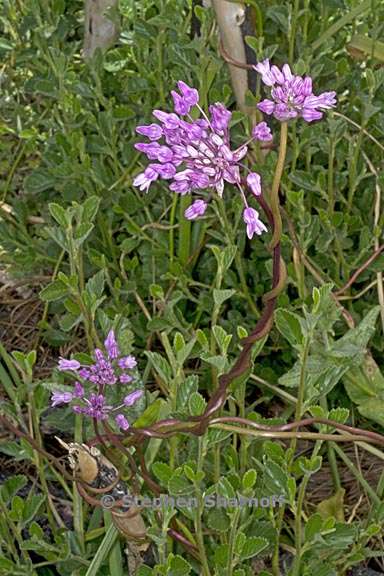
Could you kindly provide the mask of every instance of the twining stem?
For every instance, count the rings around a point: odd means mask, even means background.
[[[274,222],[274,228],[270,248],[272,249],[277,245],[281,238],[282,230],[282,223],[279,204],[279,189],[284,167],[287,148],[288,125],[286,121],[281,123],[280,139],[279,152],[272,185],[269,198],[270,207],[273,214]]]
[[[278,431],[259,431],[226,424],[210,424],[208,428],[215,428],[231,432],[238,434],[242,434],[259,438],[295,439],[319,440],[337,442],[344,442],[359,441],[364,442],[367,440],[365,436],[346,434],[336,434],[316,432]]]

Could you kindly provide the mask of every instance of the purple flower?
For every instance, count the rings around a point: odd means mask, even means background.
[[[149,165],[143,173],[141,173],[134,179],[133,184],[135,186],[139,186],[141,191],[145,190],[147,192],[151,183],[157,179],[159,175],[153,168]]]
[[[249,207],[244,210],[243,215],[243,219],[247,226],[247,235],[249,239],[253,239],[252,238],[254,234],[260,235],[267,230],[264,224],[260,221],[258,212],[254,208]]]
[[[281,121],[286,121],[300,116],[309,123],[322,118],[323,114],[320,110],[332,109],[336,104],[336,94],[334,91],[321,93],[319,96],[315,96],[312,91],[312,79],[308,76],[304,78],[293,74],[288,64],[283,65],[281,72],[276,66],[270,67],[269,59],[267,59],[253,67],[261,74],[263,83],[271,88],[271,99],[266,99],[262,101],[257,105],[260,110],[268,115],[273,114],[275,118]]]
[[[199,99],[199,95],[197,90],[193,88],[190,88],[187,84],[182,81],[178,81],[177,85],[184,99],[188,104],[191,108],[192,107],[198,104]]]
[[[57,392],[53,392],[51,399],[51,406],[54,407],[58,405],[71,402],[73,398],[73,394],[71,392],[67,392],[55,391]]]
[[[136,132],[142,135],[146,136],[151,140],[157,140],[161,138],[163,134],[161,127],[157,124],[153,123],[151,125],[143,126],[139,126],[136,128]]]
[[[81,363],[76,360],[68,360],[60,357],[58,365],[58,370],[63,371],[76,371],[80,368],[80,364]]]
[[[268,115],[271,115],[273,112],[275,108],[275,103],[272,101],[268,99],[266,99],[257,104],[257,107],[263,112]]]
[[[157,142],[154,142],[150,143],[137,143],[134,145],[136,149],[140,151],[141,152],[145,153],[150,160],[157,160],[159,152],[160,146]]]
[[[170,130],[179,128],[180,120],[176,113],[167,113],[160,110],[154,110],[153,115],[164,124],[164,126],[163,130],[166,129]]]
[[[184,214],[187,219],[192,220],[193,220],[201,216],[205,213],[207,207],[207,203],[205,201],[201,200],[197,200],[193,202],[193,203],[190,207],[185,210]]]
[[[252,131],[252,135],[256,140],[263,141],[271,141],[273,137],[270,129],[266,123],[267,122],[261,122],[254,126],[254,127]]]
[[[80,382],[76,380],[73,395],[74,397],[81,398],[84,396],[84,388]]]
[[[143,395],[143,391],[141,390],[136,390],[125,397],[123,402],[125,406],[129,407],[136,403],[136,401],[140,399]]]
[[[248,174],[247,179],[247,183],[252,192],[255,196],[259,196],[261,193],[261,179],[260,175],[254,172]]]
[[[114,359],[118,357],[119,355],[119,351],[117,343],[115,338],[115,334],[113,330],[110,330],[106,339],[104,342],[105,347],[108,355],[110,359]]]
[[[115,418],[116,423],[121,429],[126,430],[130,427],[129,423],[125,416],[122,414],[118,414]]]
[[[126,374],[121,374],[120,379],[119,379],[122,384],[126,384],[131,382],[133,379],[134,378],[130,375]]]
[[[112,407],[105,405],[105,398],[103,394],[98,394],[92,393],[89,398],[85,400],[87,404],[82,410],[83,413],[97,420],[103,420],[107,419],[109,413]]]
[[[176,113],[180,115],[187,115],[189,112],[191,107],[186,100],[175,91],[171,91],[171,93],[174,103],[174,108]]]
[[[123,369],[132,369],[136,367],[137,366],[137,362],[134,356],[130,355],[120,359],[118,362],[119,367]]]
[[[215,104],[210,106],[209,111],[211,115],[211,124],[214,130],[221,133],[225,131],[228,127],[230,119],[232,115],[230,111],[228,111],[224,105],[220,103]]]
[[[166,179],[170,179],[174,177],[176,173],[176,169],[174,165],[171,163],[167,163],[163,164],[154,165],[156,164],[149,165],[151,166],[161,178]]]
[[[113,417],[114,421],[125,431],[129,425],[121,411],[126,407],[131,406],[145,393],[141,390],[135,390],[127,395],[125,386],[121,388],[120,384],[128,384],[134,381],[134,376],[126,372],[136,368],[137,364],[134,355],[121,356],[114,331],[110,330],[104,341],[104,349],[96,348],[93,353],[93,364],[81,366],[80,362],[60,358],[59,366],[62,370],[73,371],[76,377],[72,392],[55,391],[52,396],[51,401],[53,407],[63,404],[71,404],[73,412],[102,421]],[[109,391],[111,386],[118,385],[113,393]],[[117,395],[121,392],[120,403],[116,402]],[[108,398],[113,398],[113,402],[109,403]]]
[[[208,189],[214,189],[220,198],[223,194],[225,182],[235,185],[239,191],[245,208],[247,208],[246,191],[243,190],[240,168],[248,170],[241,162],[247,152],[246,142],[235,150],[231,150],[229,127],[231,113],[221,102],[209,106],[210,118],[198,105],[199,97],[198,91],[179,80],[178,85],[179,92],[172,91],[175,112],[170,113],[154,109],[153,114],[160,122],[165,145],[161,145],[157,142],[135,144],[136,148],[146,154],[149,160],[158,160],[158,164],[151,163],[141,174],[137,175],[133,184],[146,192],[152,183],[158,178],[170,180],[169,187],[172,192],[182,195]],[[195,220],[206,212],[207,204],[206,200],[198,199],[183,213],[188,220]],[[265,122],[261,122],[253,129],[252,138],[268,142],[272,137],[270,130]],[[255,174],[248,180],[251,192],[256,195],[260,194],[260,181]],[[188,114],[194,105],[199,111],[202,117],[195,119]],[[272,110],[276,107],[272,101]],[[263,67],[268,68],[266,63]]]

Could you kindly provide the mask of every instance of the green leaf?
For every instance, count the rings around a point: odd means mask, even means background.
[[[182,473],[183,472],[176,470],[168,480],[168,489],[170,494],[174,496],[183,496],[192,494],[194,491],[194,487],[185,477]]]
[[[200,329],[199,328],[196,332],[196,337],[198,342],[203,349],[208,351],[209,349],[209,342],[204,332]]]
[[[51,215],[61,227],[66,231],[69,227],[71,222],[71,218],[65,209],[61,205],[54,203],[50,203],[48,206]]]
[[[361,35],[355,35],[348,44],[347,49],[353,54],[360,54],[362,58],[372,57],[384,62],[384,43],[374,39]]]
[[[245,473],[242,480],[242,485],[244,490],[248,490],[252,489],[255,483],[257,478],[257,474],[256,470],[252,469],[248,469]]]
[[[317,511],[323,520],[329,517],[334,517],[337,521],[344,522],[344,502],[345,488],[339,488],[333,496],[324,500],[317,505]]]
[[[156,284],[151,284],[149,287],[150,294],[153,298],[161,300],[165,299],[164,298],[164,291],[162,287],[160,285]]]
[[[94,225],[88,221],[84,221],[86,222],[80,224],[76,229],[74,236],[74,242],[76,247],[79,248],[85,241],[88,237],[92,231],[94,227]]]
[[[286,309],[278,308],[275,313],[275,322],[277,327],[280,332],[289,342],[293,347],[298,348],[302,347],[303,339],[303,335],[301,326],[300,317],[292,312]]]
[[[152,466],[152,470],[155,475],[158,479],[163,485],[167,485],[170,477],[171,477],[173,472],[169,465],[163,462],[155,462]]]
[[[271,460],[265,460],[264,479],[264,484],[269,494],[274,494],[288,496],[287,484],[288,476],[281,466],[275,462]]]
[[[221,477],[217,485],[217,495],[222,496],[227,499],[234,499],[236,496],[234,489],[232,485],[226,477]]]
[[[305,541],[308,542],[312,541],[316,536],[318,534],[321,532],[323,524],[322,516],[318,513],[317,513],[310,516],[307,521],[305,525]]]
[[[177,410],[181,410],[188,406],[189,398],[193,392],[197,392],[198,388],[198,376],[194,374],[185,378],[177,388],[176,403]]]
[[[61,280],[56,280],[52,282],[42,290],[41,290],[39,294],[40,298],[44,301],[49,302],[55,301],[63,298],[68,295],[68,288]]]
[[[320,456],[316,456],[309,459],[304,457],[299,459],[299,465],[301,469],[305,474],[310,475],[314,474],[320,470],[322,463],[322,457]]]
[[[180,332],[176,332],[174,337],[173,346],[174,349],[176,353],[178,353],[182,351],[185,347],[185,341],[183,336]]]
[[[233,296],[236,292],[236,290],[232,289],[214,289],[213,292],[213,296],[215,304],[218,307],[222,305],[225,301]]]
[[[134,422],[133,426],[137,428],[143,427],[147,427],[151,425],[156,422],[159,416],[160,411],[162,407],[165,403],[163,399],[159,398],[149,405],[138,419]]]
[[[167,572],[167,576],[188,576],[192,568],[191,566],[185,559],[178,555],[174,555],[169,563],[169,567]]]
[[[229,548],[228,544],[222,544],[220,545],[215,547],[214,556],[214,561],[217,566],[222,567],[222,568],[227,567],[228,563],[229,553]]]
[[[93,295],[97,298],[101,298],[104,290],[105,279],[104,270],[101,270],[98,272],[87,281],[86,285],[86,289],[89,294]]]
[[[176,345],[180,348],[179,349],[176,353],[176,358],[178,363],[182,366],[187,359],[191,353],[195,344],[196,340],[196,336],[194,335],[188,343],[186,345],[184,339],[181,334],[177,333],[180,337],[181,335],[182,341],[179,337],[178,342]]]
[[[216,531],[221,532],[226,532],[230,527],[230,521],[229,517],[223,508],[215,508],[209,511],[208,516],[207,523],[209,528]]]
[[[12,499],[10,515],[10,518],[16,522],[21,522],[23,518],[24,504],[25,506],[24,500],[23,498],[17,495],[15,495]]]
[[[205,352],[201,353],[200,358],[204,361],[216,367],[219,373],[220,374],[224,372],[227,365],[227,361],[225,357],[221,356],[211,356],[209,352]]]
[[[248,537],[244,543],[240,557],[241,561],[251,558],[259,554],[268,547],[268,540],[262,537]]]
[[[159,353],[150,351],[146,351],[145,354],[149,359],[155,370],[163,381],[168,384],[172,377],[172,371],[171,367],[166,359],[162,357]]]
[[[16,475],[6,480],[2,486],[0,486],[0,491],[2,499],[5,503],[9,503],[13,496],[27,484],[27,478],[23,475]],[[17,447],[20,451],[20,447],[17,443]]]
[[[202,415],[204,411],[207,403],[206,402],[202,395],[198,392],[194,392],[190,395],[189,400],[189,407],[191,415],[196,416]]]
[[[212,329],[213,333],[222,355],[226,355],[228,348],[232,338],[232,334],[227,334],[225,330],[220,326],[219,325],[215,325]]]
[[[137,572],[137,576],[153,576],[154,573],[152,568],[143,565],[141,566],[140,566]]]
[[[23,511],[23,525],[28,526],[36,515],[45,500],[45,496],[41,495],[33,495],[25,501],[25,505]]]
[[[349,416],[349,409],[345,408],[338,407],[338,408],[331,409],[328,415],[328,419],[344,424],[347,420]]]
[[[96,196],[90,196],[82,205],[83,210],[82,217],[82,223],[88,224],[93,222],[98,210],[100,202],[100,198]]]
[[[238,532],[236,535],[234,550],[236,555],[240,555],[246,541],[246,535],[243,533],[245,532]]]

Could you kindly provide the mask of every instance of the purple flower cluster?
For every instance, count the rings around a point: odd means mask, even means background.
[[[104,343],[105,351],[94,349],[94,365],[82,365],[76,360],[71,360],[60,358],[58,365],[59,371],[70,372],[76,379],[73,391],[56,391],[52,393],[51,403],[52,407],[73,402],[72,408],[75,413],[84,414],[98,420],[105,420],[111,416],[115,416],[115,422],[121,429],[126,430],[130,427],[126,417],[120,411],[126,407],[130,407],[143,396],[143,391],[137,389],[124,396],[121,405],[113,406],[107,404],[106,395],[107,387],[116,385],[118,383],[125,385],[133,382],[134,378],[132,371],[136,368],[137,364],[135,357],[131,355],[127,356],[121,356],[113,329],[111,330]]]
[[[293,74],[288,64],[284,65],[281,70],[275,65],[270,66],[269,60],[267,59],[253,67],[260,73],[263,83],[267,86],[271,88],[271,99],[266,99],[262,101],[257,105],[260,110],[268,115],[272,115],[280,121],[286,121],[300,116],[308,122],[310,122],[321,119],[323,114],[320,110],[332,109],[336,104],[336,94],[334,91],[321,93],[319,96],[315,96],[312,91],[312,79],[308,75],[304,78]]]
[[[151,162],[144,171],[135,178],[133,184],[142,190],[147,192],[151,184],[159,178],[170,181],[169,189],[182,195],[194,192],[200,194],[202,190],[213,189],[222,197],[225,182],[235,185],[239,189],[244,205],[244,213],[243,218],[246,224],[249,238],[266,230],[264,224],[259,220],[257,211],[252,209],[252,224],[249,226],[250,210],[240,175],[240,167],[249,170],[240,162],[247,153],[247,145],[251,140],[269,141],[273,138],[266,123],[262,122],[255,126],[252,132],[252,138],[235,150],[230,149],[229,125],[231,113],[223,104],[217,103],[209,106],[209,118],[199,105],[199,95],[197,90],[179,80],[178,85],[179,92],[171,91],[174,103],[174,112],[170,113],[155,109],[153,115],[160,123],[137,127],[136,132],[149,138],[149,142],[135,144],[136,149],[144,153]],[[185,218],[193,220],[203,216],[207,207],[207,199],[198,198],[185,212]],[[257,173],[251,171],[246,180],[251,192],[255,195],[261,194],[261,179]],[[201,117],[194,120],[189,113],[194,106],[199,110]],[[163,143],[158,142],[163,138]]]

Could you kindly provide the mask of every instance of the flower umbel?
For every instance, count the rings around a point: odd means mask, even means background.
[[[131,355],[127,356],[121,356],[113,329],[111,330],[104,342],[104,351],[100,349],[94,349],[94,365],[82,365],[76,360],[59,359],[58,370],[71,373],[76,379],[72,391],[54,391],[51,398],[51,406],[55,407],[64,404],[72,404],[72,408],[75,413],[83,414],[98,420],[105,420],[112,416],[117,424],[123,430],[129,429],[129,423],[125,415],[121,413],[124,408],[133,406],[144,394],[143,390],[137,389],[127,394],[127,385],[135,380],[133,372],[137,365],[135,357]],[[108,404],[107,397],[111,388],[118,386],[122,386],[121,390],[120,403]]]
[[[151,142],[134,144],[136,148],[145,154],[151,162],[145,170],[134,179],[134,185],[147,192],[153,181],[160,179],[170,180],[169,189],[181,195],[192,193],[201,194],[203,190],[212,189],[222,198],[225,182],[235,185],[239,189],[245,210],[249,207],[240,172],[240,167],[249,170],[241,162],[247,152],[247,144],[252,140],[268,141],[272,139],[270,130],[264,121],[254,127],[251,140],[234,150],[230,149],[229,124],[231,113],[223,104],[217,103],[209,106],[209,118],[199,105],[199,95],[197,90],[188,86],[184,82],[178,81],[179,92],[171,91],[175,112],[169,113],[154,109],[153,114],[160,123],[137,127],[137,132],[148,137]],[[191,221],[204,215],[209,198],[195,200],[185,212],[185,217]],[[251,191],[256,194],[255,190],[261,190],[260,177],[257,173],[253,173]],[[189,114],[194,106],[200,111],[200,118],[194,120]],[[165,144],[158,142],[163,137]]]
[[[308,122],[321,119],[324,114],[321,110],[332,109],[336,104],[336,94],[334,91],[321,93],[319,96],[315,96],[312,91],[312,78],[308,76],[304,77],[298,76],[293,74],[288,64],[284,64],[281,70],[275,65],[270,66],[269,60],[267,59],[254,66],[255,70],[260,73],[263,82],[266,86],[271,87],[271,95],[272,99],[266,99],[260,102],[257,106],[261,111],[268,115],[272,115],[280,121],[285,121],[302,116],[301,117]]]

